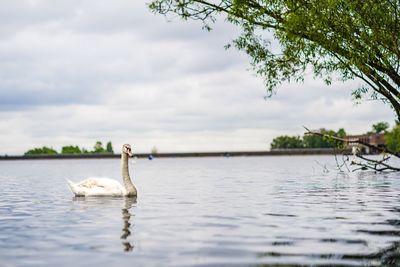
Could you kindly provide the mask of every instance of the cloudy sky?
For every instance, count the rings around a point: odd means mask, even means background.
[[[149,152],[154,145],[160,152],[266,150],[274,136],[285,134],[303,134],[303,125],[313,128],[325,127],[335,129],[343,127],[350,133],[361,133],[369,130],[376,121],[387,121],[393,124],[393,112],[380,102],[368,101],[356,106],[351,100],[351,89],[357,87],[358,81],[344,83],[336,82],[328,88],[322,81],[307,77],[303,84],[283,84],[272,99],[264,100],[265,91],[261,80],[251,72],[247,56],[233,49],[226,51],[223,47],[237,36],[238,30],[222,21],[210,32],[202,31],[199,23],[183,22],[176,18],[170,23],[164,17],[152,14],[146,7],[146,1],[134,0],[0,0],[0,154],[21,154],[30,148],[47,145],[59,150],[62,146],[72,144],[91,149],[97,140],[104,142],[111,140],[116,148],[125,143],[131,143],[137,152]]]

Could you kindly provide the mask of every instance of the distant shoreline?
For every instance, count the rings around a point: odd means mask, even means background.
[[[151,154],[149,153],[141,153],[133,155],[138,158],[147,158],[151,157],[156,158],[178,158],[201,157],[216,157],[259,156],[285,156],[308,155],[331,155],[335,154],[334,149],[330,148],[324,149],[285,149],[266,151],[244,151],[222,152],[198,152],[164,153]],[[22,155],[18,156],[0,156],[0,160],[27,160],[50,159],[99,159],[120,158],[120,154],[58,154],[54,155],[34,155],[26,156]],[[346,151],[346,154],[350,152],[351,151]],[[337,154],[341,154],[338,151]]]

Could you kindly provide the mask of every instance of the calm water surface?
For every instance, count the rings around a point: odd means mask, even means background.
[[[399,257],[400,245],[400,175],[396,173],[382,174],[367,173],[339,174],[332,170],[328,172],[321,166],[334,166],[334,159],[329,156],[298,156],[294,157],[258,157],[173,159],[139,160],[130,165],[133,178],[139,190],[138,200],[119,198],[74,198],[66,185],[65,178],[77,181],[90,176],[120,178],[120,161],[115,159],[89,160],[56,160],[0,161],[0,266],[246,266],[267,266],[277,264],[315,266],[349,265],[358,266],[400,265]]]

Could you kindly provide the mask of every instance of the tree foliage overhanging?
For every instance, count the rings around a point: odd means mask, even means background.
[[[382,100],[391,106],[400,121],[400,77],[399,73],[400,57],[400,0],[387,0],[383,1],[369,0],[230,0],[154,0],[148,5],[153,12],[164,14],[176,14],[185,19],[203,20],[205,29],[211,29],[212,23],[221,15],[226,16],[227,21],[241,27],[242,33],[233,43],[238,49],[246,52],[251,58],[251,62],[257,74],[263,78],[269,95],[273,94],[276,87],[285,81],[302,81],[306,71],[312,68],[314,75],[322,78],[329,84],[335,75],[339,75],[344,80],[359,78],[365,83],[362,87],[356,88],[352,93],[355,99],[360,99],[364,96]],[[271,42],[265,36],[264,32],[271,32],[280,44],[280,52],[271,46]]]

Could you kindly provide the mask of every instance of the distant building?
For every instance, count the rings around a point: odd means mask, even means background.
[[[348,141],[348,148],[352,150],[352,147],[359,147],[363,153],[368,154],[372,154],[379,153],[379,151],[375,149],[375,150],[370,148],[366,146],[361,145],[355,142],[357,142],[358,141],[375,146],[380,148],[384,148],[385,146],[384,134],[382,133],[377,134],[375,133],[370,133],[372,134],[353,135],[349,135],[344,138]]]

